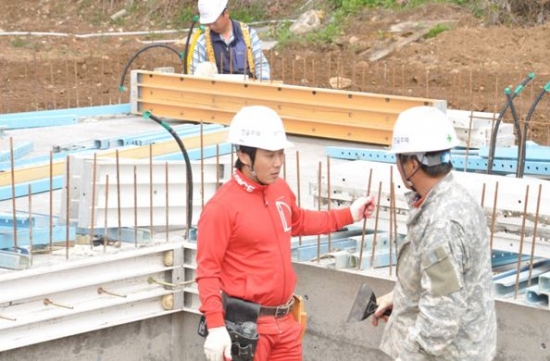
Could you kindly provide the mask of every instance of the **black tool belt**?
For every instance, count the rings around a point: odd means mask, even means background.
[[[272,316],[276,318],[280,318],[285,316],[289,314],[292,310],[294,305],[294,297],[291,297],[291,298],[286,304],[278,306],[262,306],[260,307],[259,316]]]

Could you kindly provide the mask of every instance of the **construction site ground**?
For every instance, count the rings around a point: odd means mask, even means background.
[[[365,10],[347,18],[343,33],[338,35],[333,45],[308,44],[281,46],[265,52],[272,65],[272,78],[292,84],[329,88],[329,79],[338,75],[352,80],[350,90],[445,99],[450,108],[480,111],[499,111],[505,101],[504,88],[510,85],[513,89],[531,72],[537,76],[516,101],[519,115],[524,118],[531,104],[550,78],[548,59],[550,24],[534,26],[487,26],[483,18],[474,16],[464,8],[447,4],[433,4],[410,10]],[[123,2],[115,1],[87,5],[82,1],[57,3],[53,1],[22,0],[0,2],[0,113],[8,113],[128,102],[128,94],[118,90],[125,65],[132,55],[152,42],[164,42],[182,51],[183,45],[177,45],[172,41],[185,38],[187,28],[175,33],[160,35],[126,34],[132,32],[175,29],[156,24],[143,12],[128,13],[122,23],[97,21],[98,14],[108,15],[117,13]],[[140,55],[129,68],[151,69],[155,67],[171,66],[182,72],[182,66],[175,54],[158,47]],[[550,97],[546,97],[539,105],[532,120],[531,138],[547,146],[550,131],[547,124],[550,112]],[[450,25],[448,30],[431,39],[422,38],[399,47],[404,39],[414,35],[419,25],[431,21],[441,21]],[[68,36],[36,35],[13,35],[13,32],[58,32]],[[368,61],[373,52],[389,49],[387,56],[375,61]],[[274,38],[268,26],[262,34],[263,39]],[[82,37],[102,32],[108,36]],[[285,1],[278,1],[277,6],[284,8]],[[129,84],[129,76],[125,76],[125,85]],[[396,25],[401,25],[401,30],[393,30]],[[508,114],[504,121],[512,121]]]

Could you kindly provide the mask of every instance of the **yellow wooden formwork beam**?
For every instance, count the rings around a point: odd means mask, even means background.
[[[171,140],[150,145],[125,148],[119,148],[118,153],[120,158],[125,158],[142,159],[147,158],[151,155],[154,157],[160,155],[174,153],[180,150],[175,140]],[[13,175],[15,184],[50,178],[50,163],[15,169]],[[188,149],[200,148],[201,144],[204,146],[219,144],[226,142],[227,134],[227,130],[223,129],[219,131],[203,134],[202,139],[200,135],[181,138],[186,148]],[[62,175],[66,169],[66,164],[65,160],[57,160],[52,162],[51,166],[52,172],[52,177]],[[7,186],[12,184],[12,171],[0,172],[0,186]],[[103,151],[97,151],[97,158],[116,157],[116,148]]]
[[[284,121],[287,132],[293,134],[386,145],[391,144],[391,133],[398,114],[408,108],[421,105],[433,106],[446,111],[446,101],[434,99],[397,96],[316,88],[252,81],[240,81],[136,70],[132,72],[131,97],[132,112],[137,115],[150,110],[157,116],[180,120],[200,121],[228,125],[236,112],[246,105],[265,105],[277,111]]]

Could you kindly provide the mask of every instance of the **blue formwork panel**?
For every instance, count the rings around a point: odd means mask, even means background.
[[[31,229],[27,228],[17,230],[17,246],[26,248],[30,247],[32,241],[33,247],[42,247],[50,244],[50,227],[32,227],[32,240],[31,237]],[[6,249],[13,248],[15,244],[15,240],[13,228],[5,227],[0,227],[0,249]],[[67,242],[67,227],[64,225],[57,225],[52,228],[52,243]],[[75,228],[70,226],[69,227],[68,234],[69,240],[75,240]]]
[[[539,277],[538,276],[550,271],[550,260],[541,260],[535,262],[531,265],[523,266],[520,270],[519,276],[516,269],[512,270],[493,276],[493,281],[495,288],[496,295],[502,297],[510,297],[515,295],[516,291],[516,282],[518,295],[526,292],[527,288],[534,285],[538,285]]]
[[[538,285],[527,287],[526,291],[525,302],[528,304],[539,306],[547,308],[549,307],[549,293],[540,290]]]
[[[32,217],[25,213],[23,214],[16,212],[15,217],[15,223],[17,228],[27,228],[31,225],[35,225],[35,217]],[[9,228],[13,229],[14,223],[14,217],[13,213],[0,212],[0,228]]]
[[[67,125],[77,123],[82,117],[101,116],[112,114],[124,114],[132,112],[129,102],[124,104],[112,105],[88,107],[38,111],[17,113],[4,114],[0,115],[0,126],[4,126],[8,129],[17,129],[56,126]]]
[[[358,160],[364,160],[385,163],[395,163],[395,156],[386,150],[353,148],[339,147],[326,147],[326,153],[329,157],[337,159]],[[453,149],[451,153],[451,159],[454,169],[478,172],[485,172],[487,169],[488,161],[487,157],[482,156],[480,150],[470,150],[467,156],[464,149]],[[550,162],[547,156],[550,148],[540,146],[535,148],[529,148],[529,157],[525,159],[524,175],[550,176]],[[497,149],[503,156],[503,158],[493,158],[493,164],[492,173],[501,174],[515,174],[517,169],[517,146],[515,151],[516,157],[512,157],[514,150]]]

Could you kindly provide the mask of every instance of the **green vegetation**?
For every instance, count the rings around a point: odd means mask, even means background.
[[[11,46],[14,48],[23,48],[28,47],[28,43],[26,40],[19,37],[15,37],[12,41],[11,39]]]
[[[438,24],[430,29],[428,33],[425,36],[425,38],[433,38],[445,31],[449,30],[451,28],[447,25],[443,24]]]

